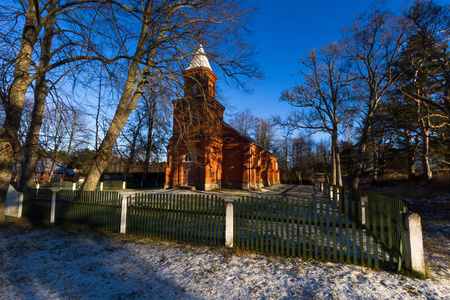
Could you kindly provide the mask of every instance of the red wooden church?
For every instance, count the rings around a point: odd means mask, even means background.
[[[258,145],[250,138],[243,135],[223,121],[223,113],[225,109],[215,98],[215,86],[217,77],[213,72],[201,45],[193,58],[190,65],[183,73],[185,89],[183,98],[173,101],[174,108],[173,133],[169,143],[168,152],[168,162],[166,166],[166,175],[165,188],[187,186],[199,189],[209,190],[219,188],[238,188],[247,189],[279,184],[280,179],[277,160],[275,156]]]

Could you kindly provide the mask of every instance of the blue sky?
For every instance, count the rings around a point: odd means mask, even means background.
[[[300,59],[305,56],[310,49],[319,48],[327,43],[340,39],[342,29],[347,25],[351,25],[352,21],[361,13],[368,11],[373,1],[357,0],[264,0],[260,1],[250,0],[252,4],[260,3],[260,8],[256,15],[255,20],[251,28],[254,32],[252,38],[256,44],[259,53],[256,58],[263,70],[266,78],[258,84],[253,85],[253,94],[244,94],[234,89],[226,87],[222,80],[217,83],[221,86],[221,94],[226,100],[227,113],[234,113],[249,107],[254,115],[260,117],[269,117],[276,114],[285,115],[290,111],[289,105],[279,102],[279,98],[282,91],[293,86],[302,80],[301,76],[292,74],[298,73]],[[400,12],[405,0],[386,0],[386,6],[392,11]]]

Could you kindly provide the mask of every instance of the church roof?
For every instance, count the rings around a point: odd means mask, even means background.
[[[186,70],[187,70],[199,67],[204,67],[209,69],[212,70],[209,62],[202,45],[201,44],[194,56],[189,66]]]
[[[250,137],[243,134],[227,123],[223,121],[220,122],[226,127],[230,129],[234,132],[236,133],[249,143],[255,145],[263,150],[268,153],[275,157],[277,156],[273,154],[273,153],[266,149],[255,141],[255,140]]]

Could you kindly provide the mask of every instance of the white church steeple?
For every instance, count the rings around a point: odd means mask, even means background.
[[[212,71],[210,64],[204,50],[202,45],[200,43],[200,46],[194,56],[189,66],[186,70],[194,69],[195,68],[199,67],[203,67],[208,69]]]

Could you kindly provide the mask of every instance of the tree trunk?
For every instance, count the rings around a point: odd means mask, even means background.
[[[429,131],[424,131],[422,141],[423,139],[422,146],[422,158],[423,166],[424,178],[429,182],[432,178],[432,173],[429,161]]]
[[[343,186],[342,179],[341,164],[339,151],[338,153],[337,151],[336,156],[336,160],[337,178],[337,185],[339,186]]]
[[[379,167],[379,163],[378,158],[380,150],[377,151],[377,146],[375,141],[373,141],[372,161],[373,167],[373,179],[375,182],[378,178]]]
[[[364,160],[365,162],[364,155],[366,150],[368,137],[369,125],[366,123],[362,131],[361,137],[360,139],[357,153],[354,167],[353,169],[350,187],[353,189],[358,189],[359,185],[360,177],[364,167]]]
[[[32,113],[31,122],[29,130],[26,137],[26,141],[24,149],[24,159],[22,167],[22,174],[20,178],[19,190],[22,191],[27,187],[31,187],[33,183],[37,165],[39,161],[38,147],[39,139],[39,134],[41,129],[44,109],[45,107],[45,99],[47,95],[47,90],[45,84],[45,75],[44,78],[40,78],[36,81],[35,96],[35,101]]]
[[[335,128],[332,135],[332,145],[335,159],[334,160],[334,166],[336,179],[335,184],[339,186],[342,186],[342,182],[341,165],[340,159],[339,148],[338,133],[337,128]]]
[[[19,191],[23,191],[27,187],[31,187],[33,183],[37,165],[39,160],[39,156],[38,152],[39,146],[39,134],[41,129],[43,116],[45,105],[45,100],[49,92],[46,83],[46,73],[41,73],[36,80],[34,95],[34,105],[31,117],[31,122],[29,130],[26,137],[26,141],[24,149],[24,161],[22,167],[22,172],[19,185]],[[54,34],[54,29],[56,20],[56,16],[54,16],[44,25],[44,34],[40,56],[39,69],[42,70],[48,67],[50,62],[52,41]],[[48,11],[53,10],[56,6],[56,1],[51,1]]]
[[[136,80],[128,80],[124,88],[120,102],[108,131],[100,146],[99,150],[95,154],[93,163],[83,184],[81,189],[84,191],[90,191],[95,190],[97,184],[102,174],[106,168],[112,156],[112,149],[123,127],[126,123],[129,116],[135,107],[140,95],[140,91],[143,88],[139,86],[135,92],[134,87]]]
[[[331,175],[331,183],[332,185],[336,185],[336,159],[334,143],[334,138],[332,138],[331,153],[331,168],[332,166]]]
[[[412,144],[412,138],[409,132],[407,132],[407,145],[408,165],[408,179],[413,179],[415,176],[415,163],[414,165],[415,159],[414,148]]]
[[[12,169],[14,158],[19,146],[18,144],[17,133],[20,127],[20,123],[26,92],[30,83],[30,65],[31,57],[37,38],[37,30],[36,28],[38,12],[36,10],[35,2],[31,1],[28,5],[22,38],[20,48],[15,60],[14,80],[10,87],[9,92],[8,102],[5,107],[5,111],[6,115],[3,127],[0,131],[0,220],[3,219],[3,207],[6,200],[6,195],[12,174]]]

